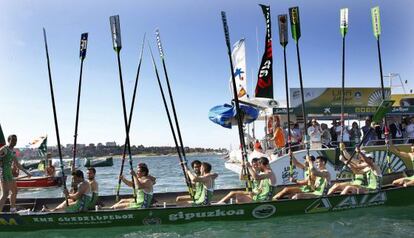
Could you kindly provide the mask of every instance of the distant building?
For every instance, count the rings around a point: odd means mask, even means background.
[[[98,143],[97,146],[98,147],[103,147],[103,144],[102,143]]]
[[[113,142],[106,142],[106,146],[110,147],[111,146],[117,146],[116,142],[115,141]]]
[[[94,143],[90,143],[88,146],[88,147],[93,148],[95,147],[95,144]]]
[[[69,149],[73,149],[74,145],[73,147],[73,144],[66,144],[66,148]]]
[[[84,144],[77,144],[77,148],[80,149],[84,148],[87,146]]]

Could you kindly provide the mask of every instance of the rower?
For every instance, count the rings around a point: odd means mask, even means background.
[[[218,202],[216,203],[219,204],[224,204],[231,199],[235,199],[236,204],[237,203],[243,203],[250,202],[253,200],[253,196],[259,193],[258,186],[259,184],[257,180],[253,180],[252,183],[252,190],[251,192],[243,191],[232,191],[230,192]],[[250,173],[260,174],[259,163],[259,159],[257,158],[253,158],[251,162],[252,166],[251,167]],[[248,178],[243,173],[243,171],[240,171],[240,180],[247,180]]]
[[[193,188],[195,192],[193,197],[195,202],[196,199],[197,200],[199,199],[203,189],[203,184],[200,182],[194,182],[196,183],[192,183]],[[192,203],[193,201],[193,200],[190,195],[185,195],[181,196],[178,196],[176,199],[177,206]],[[191,162],[191,166],[195,174],[195,175],[200,176],[201,174],[201,168],[202,162],[198,160],[195,160]]]
[[[90,210],[95,209],[95,207],[99,198],[99,187],[97,182],[95,178],[96,174],[96,169],[92,167],[88,167],[90,168],[87,168],[87,176],[88,182],[90,186],[90,189],[92,193],[92,198],[88,205],[88,209]]]
[[[367,165],[360,160],[359,160],[352,158],[351,161],[347,162],[347,160],[349,160],[351,156],[345,149],[345,144],[340,142],[339,146],[342,153],[339,157],[339,161],[340,160],[350,168],[354,175],[352,181],[348,182],[335,183],[329,190],[327,194],[328,195],[330,195],[334,193],[341,192],[345,189],[346,186],[351,185],[362,185],[367,183],[363,170]]]
[[[92,194],[90,184],[84,180],[84,175],[81,170],[77,170],[72,173],[73,179],[77,185],[77,192],[70,193],[65,188],[63,192],[68,200],[68,206],[66,201],[63,202],[54,209],[49,209],[44,205],[41,212],[67,211],[65,212],[80,212],[88,210],[88,205],[92,200]]]
[[[203,188],[199,197],[199,198],[192,203],[193,206],[203,206],[210,205],[213,197],[214,189],[214,181],[218,176],[219,175],[215,173],[211,173],[212,165],[206,162],[201,163],[201,173],[199,176],[195,175],[190,171],[188,169],[185,165],[184,167],[185,171],[188,175],[192,183],[194,183],[198,182],[202,184]]]
[[[298,180],[294,178],[290,177],[290,181],[295,183],[299,186],[294,186],[286,187],[281,191],[274,196],[273,199],[276,200],[280,199],[286,196],[288,196],[288,198],[291,198],[294,194],[304,192],[313,192],[314,188],[313,187],[315,181],[314,177],[310,177],[310,170],[309,163],[313,163],[315,161],[315,157],[311,155],[310,155],[308,159],[307,156],[304,157],[305,161],[304,163],[300,163],[294,156],[292,152],[289,152],[289,154],[292,158],[292,163],[293,161],[294,166],[303,170],[304,170],[304,179],[302,180]]]
[[[259,166],[260,174],[252,173],[251,174],[251,175],[253,179],[258,181],[259,185],[258,183],[257,193],[253,196],[251,201],[258,202],[270,201],[272,198],[274,194],[276,183],[276,177],[271,168],[269,165],[269,161],[266,157],[263,157],[259,158]],[[248,162],[246,165],[249,170],[252,170],[252,166]]]
[[[374,162],[374,155],[371,153],[366,153],[362,151],[357,147],[356,150],[362,162],[363,162],[361,166],[365,166],[363,170],[367,179],[367,184],[357,185],[347,185],[341,193],[341,195],[351,194],[355,194],[366,193],[373,191],[378,191],[381,187],[382,174],[381,171],[380,167],[376,164]]]
[[[318,156],[315,162],[317,169],[314,167],[312,163],[309,163],[310,170],[311,176],[315,176],[314,190],[311,192],[303,192],[295,194],[292,198],[293,199],[298,199],[313,198],[321,196],[325,194],[331,178],[329,171],[326,168],[327,158],[323,156]]]
[[[154,177],[149,175],[149,170],[146,164],[140,163],[137,168],[137,172],[131,171],[131,174],[133,177],[136,189],[137,189],[136,194],[137,194],[136,201],[134,198],[126,199],[122,199],[117,203],[112,206],[111,209],[127,209],[125,208],[133,209],[148,208],[151,206],[153,197],[153,186],[155,183]],[[130,187],[133,185],[133,181],[129,181],[121,174],[120,178],[124,183]]]
[[[390,150],[392,152],[400,157],[411,161],[413,164],[414,166],[414,144],[411,144],[411,151],[409,152],[405,152],[400,150],[392,144],[391,143]],[[414,186],[414,175],[413,175],[409,177],[400,178],[393,181],[392,184],[395,186]]]

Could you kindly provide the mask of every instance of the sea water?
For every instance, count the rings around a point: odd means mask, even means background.
[[[408,207],[377,207],[332,213],[320,214],[301,215],[260,220],[227,222],[199,222],[181,225],[142,226],[132,227],[121,227],[69,230],[53,230],[30,232],[0,233],[0,237],[38,237],[47,238],[57,237],[61,238],[70,237],[121,237],[125,238],[144,237],[199,237],[203,238],[214,237],[235,237],[239,238],[250,237],[343,237],[355,238],[360,237],[366,238],[371,237],[414,237],[414,206]],[[157,178],[157,183],[154,188],[155,192],[187,191],[177,157],[171,156],[162,157],[148,157],[134,158],[134,166],[138,163],[146,163],[150,169],[150,173]],[[189,162],[196,159],[212,163],[213,171],[219,174],[216,183],[216,188],[229,188],[243,186],[238,179],[238,175],[224,168],[224,160],[219,156],[189,156]],[[122,160],[114,160],[114,167],[97,168],[97,179],[100,185],[100,194],[109,195],[114,193],[120,166]],[[52,197],[61,196],[61,188],[52,188],[54,189],[27,191],[23,190],[19,191],[19,197]],[[123,186],[120,193],[131,194],[131,189]],[[129,163],[126,163],[125,173],[129,171]]]

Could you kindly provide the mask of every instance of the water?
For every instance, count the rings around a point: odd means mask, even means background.
[[[6,233],[0,233],[0,237],[36,237],[51,238],[57,237],[61,238],[72,237],[98,237],[103,238],[108,237],[131,238],[146,237],[157,238],[166,237],[170,238],[195,237],[207,238],[212,237],[218,237],[222,238],[229,237],[247,238],[254,237],[299,237],[303,238],[312,237],[350,237],[354,238],[381,237],[414,237],[414,206],[390,208],[384,207],[371,208],[324,214],[301,215],[297,216],[275,218],[266,220],[254,221],[222,222],[200,222],[182,225],[169,225],[146,227],[120,227],[93,229],[65,230],[54,230],[30,232]],[[157,176],[156,192],[177,191],[185,191],[186,189],[181,170],[175,157],[147,157],[145,158],[134,158],[134,165],[139,162],[147,163],[153,176]],[[225,169],[223,160],[218,156],[191,156],[189,160],[197,159],[211,163],[214,171],[220,174],[215,185],[219,188],[228,188],[241,186],[237,175]],[[113,194],[119,171],[120,161],[116,160],[113,167],[105,168],[97,168],[98,178],[100,184],[101,194]],[[52,197],[61,195],[61,188],[31,192],[27,191],[21,191],[18,197]],[[131,190],[124,186],[121,191],[127,195]]]

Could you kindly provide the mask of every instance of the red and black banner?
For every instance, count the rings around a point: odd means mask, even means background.
[[[255,97],[268,98],[273,99],[273,74],[272,67],[273,63],[272,52],[272,46],[271,25],[270,6],[260,5],[266,20],[266,29],[265,50],[262,59],[258,74],[258,80],[255,91]]]

